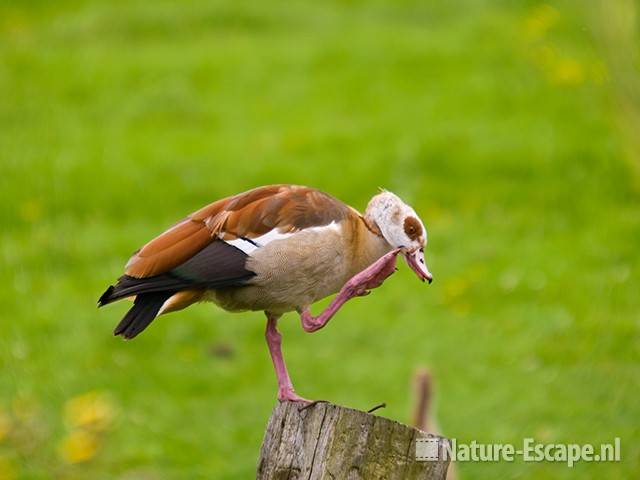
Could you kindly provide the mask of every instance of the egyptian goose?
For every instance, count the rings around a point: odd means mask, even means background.
[[[278,381],[278,399],[309,402],[296,394],[286,369],[281,350],[281,336],[277,329],[277,321],[284,313],[296,310],[300,315],[303,330],[313,332],[322,328],[347,300],[368,294],[396,270],[396,256],[401,252],[407,263],[420,279],[431,283],[432,277],[424,261],[424,248],[427,238],[425,227],[413,209],[391,192],[383,191],[371,199],[363,215],[330,195],[309,187],[289,185],[274,185],[261,187],[219,200],[193,213],[136,251],[127,264],[124,275],[99,298],[98,305],[102,306],[124,298],[134,298],[133,306],[115,328],[114,334],[130,339],[142,332],[157,316],[182,309],[196,302],[211,301],[227,311],[264,311],[267,317],[266,338]],[[314,317],[308,309],[312,303],[337,292],[337,296],[321,314]]]

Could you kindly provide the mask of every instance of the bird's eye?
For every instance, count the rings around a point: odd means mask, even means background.
[[[404,226],[404,231],[407,236],[412,240],[417,240],[422,233],[422,228],[418,220],[414,217],[409,217],[405,218],[403,228]]]

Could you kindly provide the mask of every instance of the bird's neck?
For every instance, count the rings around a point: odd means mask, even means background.
[[[376,224],[366,217],[359,217],[353,226],[353,232],[352,236],[349,240],[349,244],[351,248],[350,257],[350,275],[354,275],[369,266],[385,254],[392,250],[391,246],[384,238],[381,234]]]

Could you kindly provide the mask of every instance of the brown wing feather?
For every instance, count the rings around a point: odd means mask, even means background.
[[[307,187],[288,185],[272,185],[254,189],[240,194],[217,201],[196,211],[186,219],[146,244],[132,257],[127,265],[126,274],[138,278],[162,274],[181,264],[197,253],[216,238],[231,239],[241,237],[256,238],[276,228],[281,232],[291,232],[342,221],[349,217],[358,216],[357,212],[338,200],[320,191]]]
[[[163,233],[148,243],[132,256],[127,264],[125,273],[136,278],[141,278],[156,275],[168,271],[187,260],[211,242],[211,234],[204,222],[187,219]]]
[[[237,202],[226,206],[218,216],[227,214],[224,221],[220,226],[220,232],[248,238],[256,238],[276,228],[281,232],[291,232],[313,227],[326,225],[334,221],[340,222],[351,216],[358,216],[357,212],[338,200],[323,192],[307,187],[287,185],[269,186],[269,195],[263,195],[255,190],[240,195],[254,196],[250,202],[245,198],[239,198]]]

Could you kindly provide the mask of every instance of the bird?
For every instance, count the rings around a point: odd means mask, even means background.
[[[282,337],[276,325],[284,313],[297,312],[305,332],[314,332],[324,327],[346,301],[367,295],[397,270],[396,259],[400,254],[420,280],[432,283],[433,277],[425,262],[424,249],[427,243],[427,232],[424,224],[413,209],[392,192],[382,190],[371,198],[363,214],[332,196],[317,189],[300,185],[280,184],[259,187],[218,200],[192,213],[135,251],[126,265],[124,273],[98,299],[98,307],[123,299],[133,299],[133,305],[114,329],[114,335],[132,339],[142,332],[158,316],[181,310],[197,302],[212,302],[228,312],[263,311],[266,316],[265,336],[277,379],[279,401],[313,403],[296,393],[282,354]],[[310,310],[311,304],[337,293],[324,311],[314,317]]]

